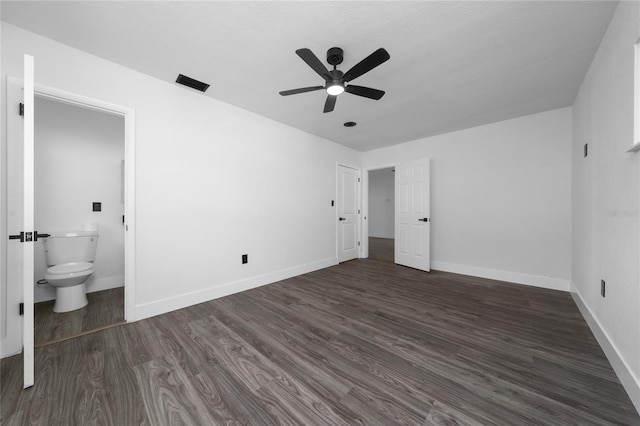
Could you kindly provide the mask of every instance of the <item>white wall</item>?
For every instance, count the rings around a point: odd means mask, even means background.
[[[564,108],[414,141],[363,153],[362,168],[373,169],[401,163],[424,157],[431,158],[431,239],[432,268],[564,290],[569,289],[571,243],[571,108]]]
[[[221,102],[171,82],[164,82],[2,22],[2,58],[3,86],[7,75],[21,76],[24,52],[35,55],[36,83],[136,109],[136,222],[129,225],[136,234],[136,315],[138,319],[336,263],[335,207],[330,206],[336,192],[336,162],[359,164],[359,153],[331,142]],[[241,265],[242,253],[249,253],[249,264]],[[209,91],[216,93],[214,83]]]
[[[614,353],[606,353],[640,411],[640,350],[639,209],[640,175],[639,170],[640,154],[625,152],[633,143],[634,43],[640,35],[640,10],[638,2],[620,2],[600,47],[587,73],[573,107],[573,245],[572,278],[575,292],[586,308],[585,317],[592,316],[595,320],[591,324],[597,337],[604,334],[626,368],[621,369]],[[600,279],[606,280],[606,298],[600,295]],[[588,157],[583,157],[583,145],[588,142]],[[608,342],[600,341],[606,351]],[[630,379],[625,369],[636,377]]]
[[[370,171],[368,176],[369,190],[368,207],[369,233],[369,237],[388,238],[394,239],[395,182],[393,168],[374,170]]]
[[[99,235],[93,274],[87,282],[87,291],[92,292],[124,285],[124,231],[122,221],[123,212],[121,162],[124,157],[124,117],[73,106],[36,97],[35,108],[35,228],[41,233],[66,230],[83,230],[85,224],[92,222],[99,224]],[[47,269],[42,242],[35,245],[35,280],[42,279]],[[34,295],[36,302],[55,299],[55,290],[50,286],[36,286]],[[92,212],[93,201],[102,203],[102,212]]]

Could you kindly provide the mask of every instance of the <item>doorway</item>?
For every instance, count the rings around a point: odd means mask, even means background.
[[[381,255],[385,261],[389,259],[388,250],[393,246],[393,254],[391,261],[397,264],[428,272],[430,271],[430,241],[431,229],[430,206],[430,158],[423,158],[392,166],[388,165],[379,169],[375,168],[367,169],[365,176],[365,190],[363,194],[363,202],[366,207],[363,224],[363,232],[367,237],[363,249],[363,258],[375,258]],[[390,236],[389,228],[376,223],[376,219],[385,218],[385,201],[391,199],[388,179],[383,187],[375,184],[385,174],[384,170],[392,173],[394,182],[393,189],[394,210],[393,219],[393,239],[391,244],[391,238],[379,238]],[[370,181],[373,175],[374,182],[373,189]],[[374,196],[373,204],[369,199]]]
[[[368,180],[368,187],[369,191],[368,202],[368,207],[369,223],[368,230],[369,258],[389,262],[394,262],[394,236],[395,208],[395,167],[388,168],[369,171]]]
[[[135,150],[135,113],[133,109],[57,89],[36,84],[35,89],[36,97],[83,109],[117,116],[124,120],[124,129],[122,137],[124,144],[124,164],[119,165],[120,174],[125,176],[118,181],[124,182],[124,188],[118,188],[118,192],[124,199],[124,224],[118,224],[124,231],[124,321],[135,321]],[[33,310],[25,305],[24,310],[26,316],[22,317],[17,308],[25,300],[33,300],[34,293],[37,289],[36,278],[30,286],[22,285],[23,279],[22,264],[27,264],[26,258],[21,254],[31,250],[31,262],[40,242],[21,243],[13,241],[3,246],[3,256],[6,261],[6,279],[1,284],[3,297],[0,301],[2,314],[2,330],[0,342],[0,357],[7,357],[24,351],[26,358],[28,342],[33,343],[33,316],[31,316],[29,327],[22,329],[21,325],[27,323],[29,313],[33,314]],[[23,101],[23,79],[7,77],[7,105],[12,107],[6,108],[7,122],[7,149],[8,155],[1,159],[7,171],[5,178],[7,192],[2,194],[2,203],[7,219],[2,225],[2,233],[6,235],[22,231],[22,181],[23,171],[22,162],[23,130],[27,128],[26,121],[18,113],[18,105]],[[25,359],[25,386],[27,382],[26,363]],[[31,295],[28,295],[28,287],[31,287]],[[32,171],[31,180],[36,173]],[[75,226],[85,227],[83,223]]]
[[[337,169],[337,258],[340,263],[358,258],[360,254],[360,233],[359,220],[360,212],[359,201],[360,173],[358,169],[338,164]]]
[[[34,275],[36,282],[34,293],[34,345],[37,347],[124,323],[124,177],[123,173],[124,155],[124,117],[35,96],[34,147],[34,227],[42,234],[51,234],[50,238],[39,239],[34,245]],[[48,267],[52,265],[45,253],[46,244],[60,238],[69,231],[77,233],[90,232],[96,236],[94,271],[85,283],[88,305],[65,312],[54,312],[56,289],[46,278]]]

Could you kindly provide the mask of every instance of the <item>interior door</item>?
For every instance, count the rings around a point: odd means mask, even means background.
[[[22,348],[24,363],[24,389],[34,385],[34,243],[37,238],[34,229],[34,58],[25,54],[22,99],[22,132],[11,133],[8,145],[8,178],[7,205],[8,209],[7,228],[10,240],[7,247],[8,264],[7,283],[10,290],[21,288],[23,308],[22,331]],[[11,105],[8,114],[18,114],[18,105]],[[14,309],[11,305],[7,309]]]
[[[406,266],[430,272],[430,176],[429,159],[421,159],[397,166],[395,177],[396,198],[395,207],[395,263]]]
[[[338,167],[338,192],[337,196],[338,202],[337,208],[338,212],[338,261],[342,262],[354,259],[358,257],[359,242],[358,225],[358,204],[357,200],[358,192],[358,170],[340,165]]]

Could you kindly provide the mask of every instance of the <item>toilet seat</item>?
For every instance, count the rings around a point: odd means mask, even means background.
[[[46,270],[47,275],[59,275],[72,274],[87,271],[93,268],[93,264],[89,262],[70,262],[72,263],[61,264],[52,266]]]

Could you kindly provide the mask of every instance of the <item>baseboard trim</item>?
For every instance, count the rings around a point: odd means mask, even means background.
[[[570,281],[566,279],[528,274],[499,270],[457,264],[439,261],[431,261],[431,269],[436,270],[491,279],[555,290],[565,291],[569,291],[570,287]]]
[[[636,409],[640,414],[640,379],[635,376],[613,342],[610,340],[608,335],[592,312],[582,299],[576,287],[571,283],[571,294],[578,308],[605,354]]]
[[[140,320],[208,301],[276,282],[296,276],[333,266],[338,264],[338,258],[329,258],[323,260],[285,269],[216,286],[139,305],[135,307],[136,312],[135,315],[136,320]]]
[[[91,293],[106,290],[125,286],[124,285],[124,276],[113,276],[111,277],[97,278],[94,280],[90,280],[86,285],[87,289],[87,293]]]
[[[382,234],[375,233],[371,233],[370,232],[369,237],[378,238],[390,239],[394,239],[395,237],[394,235]]]

